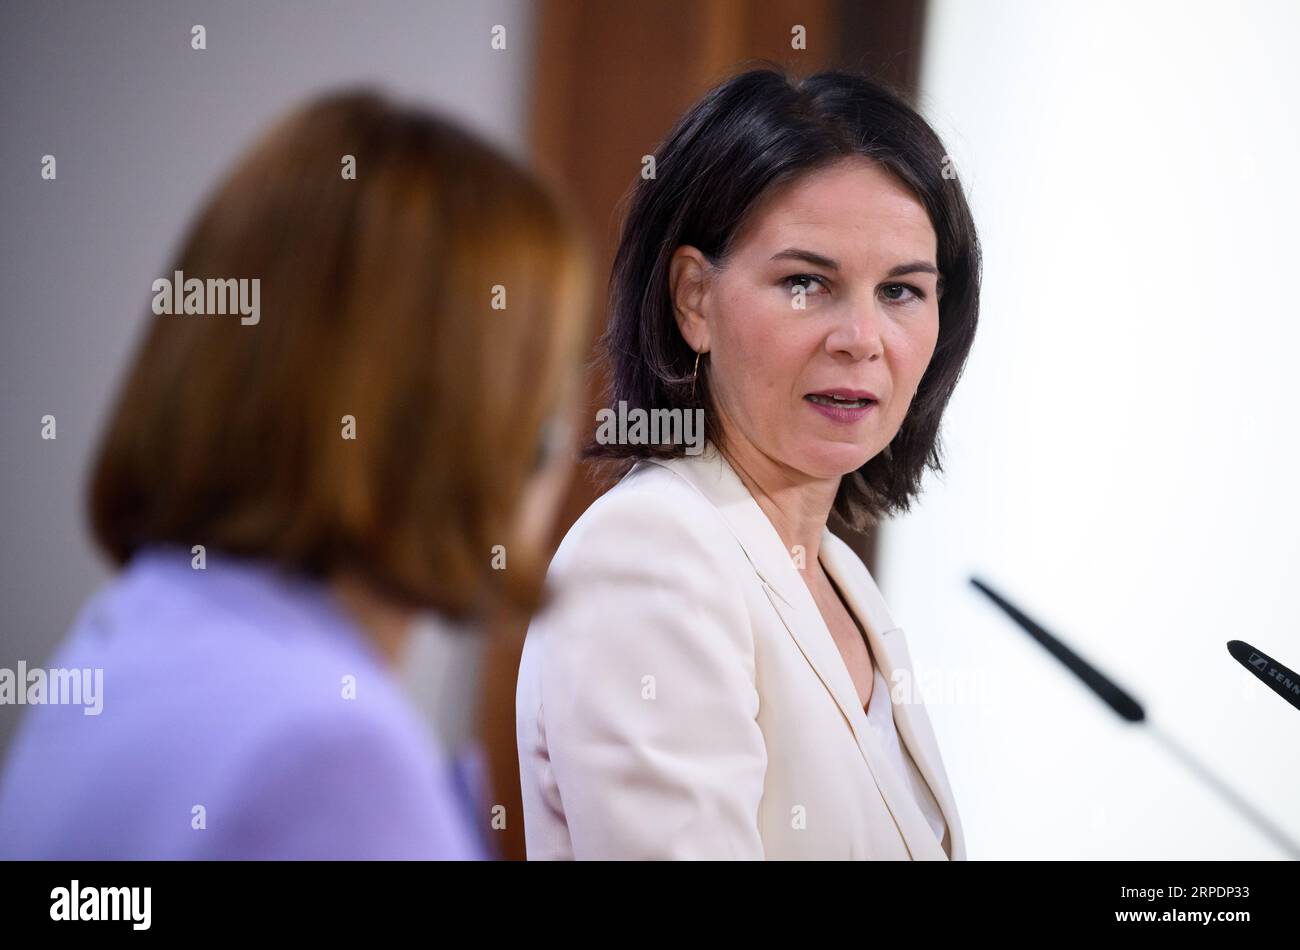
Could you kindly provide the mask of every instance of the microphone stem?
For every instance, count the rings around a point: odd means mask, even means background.
[[[1191,770],[1202,778],[1238,811],[1248,819],[1267,837],[1274,841],[1294,859],[1300,859],[1300,847],[1281,829],[1241,797],[1168,734],[1161,730],[1148,718],[1146,724],[1156,737]]]

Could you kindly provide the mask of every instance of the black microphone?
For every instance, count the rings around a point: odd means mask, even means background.
[[[1233,640],[1227,642],[1228,651],[1237,661],[1266,685],[1294,707],[1300,710],[1300,676],[1276,660],[1243,641]]]
[[[1300,859],[1300,847],[1290,837],[1173,739],[1155,726],[1137,700],[1030,617],[979,579],[971,577],[969,582],[991,600],[1082,681],[1111,708],[1126,721],[1145,724],[1156,738],[1194,773],[1223,797],[1230,805],[1294,858]],[[1300,708],[1297,699],[1300,694],[1291,691],[1300,681],[1293,672],[1240,641],[1229,641],[1229,651],[1269,686]],[[1256,660],[1243,659],[1243,655],[1254,656]]]

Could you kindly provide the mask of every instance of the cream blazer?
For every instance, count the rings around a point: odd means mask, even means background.
[[[949,859],[917,804],[911,784],[888,761],[869,723],[843,659],[790,552],[728,463],[710,446],[699,456],[639,463],[574,524],[554,557],[548,577],[557,592],[553,605],[529,627],[519,672],[516,717],[528,859]],[[845,543],[826,530],[819,557],[865,630],[875,662],[893,685],[900,670],[915,684],[905,638],[866,567]],[[916,689],[914,702],[894,703],[898,734],[936,798],[947,823],[953,861],[966,859],[961,824],[931,725]]]

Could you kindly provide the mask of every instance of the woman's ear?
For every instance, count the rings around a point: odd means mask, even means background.
[[[669,290],[679,331],[690,347],[698,353],[708,352],[710,345],[710,333],[706,303],[714,266],[701,251],[689,245],[681,245],[673,253],[669,267]]]

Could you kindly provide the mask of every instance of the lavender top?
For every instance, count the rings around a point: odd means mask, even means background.
[[[90,600],[46,669],[103,670],[99,714],[89,705],[43,703],[26,708],[0,780],[0,859],[483,859],[491,855],[469,818],[471,794],[405,697],[371,642],[339,609],[323,586],[262,564],[209,553],[206,570],[195,570],[185,550],[156,548],[141,551],[118,577]]]

